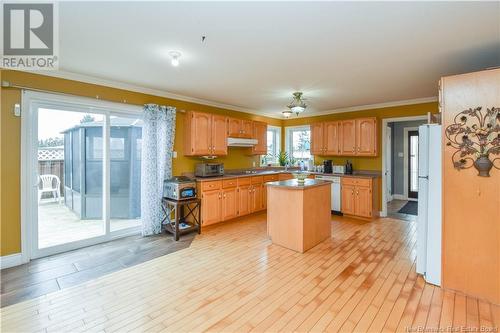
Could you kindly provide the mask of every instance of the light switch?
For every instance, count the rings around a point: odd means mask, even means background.
[[[177,158],[177,152],[175,151],[173,151],[173,155],[172,156],[173,158]]]
[[[403,152],[398,152],[398,157],[402,157],[400,158],[404,157],[404,156]]]

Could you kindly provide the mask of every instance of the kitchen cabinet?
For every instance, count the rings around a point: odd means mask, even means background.
[[[377,125],[376,118],[360,118],[355,120],[356,132],[356,156],[377,156]]]
[[[229,137],[238,138],[252,138],[253,132],[253,122],[250,120],[246,120],[234,118],[228,118],[227,121],[227,128],[228,126],[227,132]]]
[[[325,155],[340,155],[340,134],[339,132],[340,122],[334,121],[325,122],[323,128],[324,126],[324,132],[323,130],[324,136],[323,141],[325,149]]]
[[[324,129],[323,123],[315,123],[311,124],[311,140],[310,151],[312,155],[324,155],[324,144],[323,140],[324,138],[323,127]]]
[[[238,187],[238,216],[243,216],[249,214],[250,214],[251,210],[251,185],[244,185]]]
[[[264,209],[263,202],[263,185],[261,184],[254,184],[256,185],[252,185],[251,204],[251,213],[256,212]]]
[[[228,220],[237,217],[238,213],[238,195],[237,188],[235,187],[233,188],[225,189],[221,192],[222,196],[222,201],[221,216],[222,220]]]
[[[259,122],[255,121],[253,123],[253,133],[252,138],[257,140],[259,142],[254,146],[252,148],[252,154],[257,155],[266,155],[267,153],[267,124],[263,122]]]
[[[378,178],[364,178],[342,177],[341,184],[341,194],[342,212],[343,214],[366,219],[370,219],[378,216]]]
[[[227,140],[226,117],[212,114],[192,111],[186,112],[185,127],[186,134],[185,137],[185,149],[184,154],[188,156],[220,155],[227,155]]]
[[[356,120],[345,120],[341,122],[341,142],[340,149],[342,155],[355,155],[356,151]]]
[[[325,156],[377,156],[377,120],[372,116],[367,118],[363,118],[315,123],[311,125],[311,154]]]
[[[202,223],[204,226],[216,223],[221,221],[222,211],[222,198],[220,190],[213,190],[211,191],[207,191],[203,192],[201,197],[202,213]],[[208,206],[211,209],[207,209]]]
[[[339,126],[340,122],[334,121],[328,121],[330,122],[315,123],[311,125],[311,155],[340,155],[340,145],[339,138],[340,140]]]

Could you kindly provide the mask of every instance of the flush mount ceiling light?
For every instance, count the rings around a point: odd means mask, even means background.
[[[302,112],[304,112],[307,106],[302,95],[304,94],[301,92],[294,92],[293,95],[293,99],[291,103],[287,106],[290,110],[298,115]]]
[[[171,58],[171,62],[172,66],[177,67],[179,64],[179,58],[181,57],[181,53],[177,51],[171,51],[170,50],[169,55]]]
[[[285,110],[283,111],[282,112],[282,113],[285,118],[288,118],[294,113],[290,110]]]

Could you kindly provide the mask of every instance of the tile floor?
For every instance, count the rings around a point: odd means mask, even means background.
[[[53,292],[62,289],[77,285],[104,275],[189,247],[194,237],[195,233],[182,236],[179,242],[175,242],[170,235],[163,234],[148,237],[132,236],[60,254],[34,260],[27,264],[6,269],[0,270],[1,300],[1,307],[3,307]]]

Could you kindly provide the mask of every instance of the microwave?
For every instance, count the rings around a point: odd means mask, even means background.
[[[223,176],[224,174],[224,167],[223,163],[198,163],[200,164],[196,164],[195,172],[195,176],[198,177],[208,177]]]

